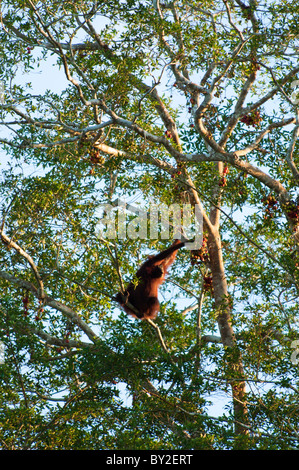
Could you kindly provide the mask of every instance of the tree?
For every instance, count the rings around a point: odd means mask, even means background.
[[[1,440],[3,448],[72,449],[86,448],[99,449],[290,449],[299,445],[296,418],[298,411],[298,332],[296,328],[298,281],[299,202],[297,198],[299,117],[297,93],[298,13],[296,7],[281,0],[270,4],[254,1],[195,2],[186,0],[163,3],[159,1],[38,2],[16,0],[2,3],[1,56],[4,91],[1,108],[1,124],[5,131],[0,140],[7,160],[2,172],[1,279],[1,332],[5,359],[1,367]],[[99,205],[138,195],[147,209],[152,201],[163,204],[186,203],[199,208],[203,221],[203,246],[194,252],[181,251],[163,290],[165,297],[156,322],[139,322],[126,316],[113,300],[115,293],[126,284],[145,255],[144,248],[162,249],[164,243],[138,239],[105,239],[98,236]],[[55,92],[50,82],[45,93],[40,95],[18,74],[47,69],[50,57],[58,67],[56,76],[61,78],[61,91]],[[223,409],[214,417],[208,408],[215,393],[223,399]],[[126,404],[121,385],[125,388],[129,400]]]

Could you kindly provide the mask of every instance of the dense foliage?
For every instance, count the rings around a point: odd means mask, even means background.
[[[298,61],[299,12],[296,4],[284,1],[238,0],[209,1],[176,0],[172,2],[119,0],[92,1],[4,0],[1,5],[1,125],[1,194],[0,337],[3,348],[0,367],[0,445],[2,449],[288,449],[298,448],[298,357],[299,221],[298,164],[299,160]],[[120,238],[106,239],[98,233],[100,208],[105,204],[115,204],[118,198],[128,203],[128,220],[134,222],[134,208],[149,209],[152,202],[168,205],[186,203],[200,207],[203,220],[203,246],[196,251],[181,250],[160,293],[161,309],[155,322],[139,321],[127,316],[112,298],[129,280],[144,257],[169,245],[170,240]]]

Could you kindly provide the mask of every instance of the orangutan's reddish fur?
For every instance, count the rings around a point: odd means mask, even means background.
[[[160,306],[158,298],[158,288],[163,282],[167,273],[167,269],[174,261],[178,250],[185,245],[185,242],[181,242],[180,240],[175,240],[173,244],[167,249],[154,256],[150,256],[141,266],[136,273],[135,277],[139,283],[130,282],[123,294],[119,292],[115,298],[128,314],[132,315],[136,318],[143,319],[154,319],[157,315]],[[134,308],[134,312],[130,307],[127,303],[132,305]]]

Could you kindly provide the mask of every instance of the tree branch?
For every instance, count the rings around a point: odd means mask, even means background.
[[[76,324],[87,336],[92,342],[97,342],[98,337],[88,325],[79,317],[77,313],[65,305],[60,302],[55,300],[51,297],[45,294],[44,299],[44,305],[47,305],[61,312],[65,316],[70,319],[72,323]],[[4,279],[10,283],[18,286],[24,288],[29,291],[37,298],[39,298],[39,294],[38,290],[33,284],[29,282],[15,277],[3,271],[0,271],[0,278]]]
[[[3,229],[1,229],[0,232],[0,236],[4,244],[6,245],[7,249],[13,248],[14,250],[28,262],[32,270],[37,281],[39,286],[38,293],[38,298],[42,300],[44,299],[44,287],[42,279],[39,273],[38,269],[33,260],[31,256],[26,252],[15,242],[4,234]]]

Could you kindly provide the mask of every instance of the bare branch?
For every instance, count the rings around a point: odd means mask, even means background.
[[[237,150],[234,152],[237,157],[245,156],[251,151],[257,149],[259,144],[266,135],[270,133],[273,129],[281,128],[289,125],[295,122],[295,118],[291,117],[280,121],[269,124],[267,127],[258,134],[254,142],[245,148],[241,150]]]
[[[4,228],[1,228],[0,235],[1,239],[8,249],[12,248],[29,263],[30,266],[39,285],[38,294],[39,299],[43,300],[45,295],[44,292],[44,287],[42,279],[39,273],[38,269],[33,260],[31,256],[26,252],[15,242],[4,234],[3,229]]]
[[[98,338],[91,328],[79,317],[77,313],[65,305],[60,302],[55,300],[51,297],[45,294],[44,299],[44,305],[47,305],[61,312],[65,316],[70,319],[72,323],[76,324],[88,337],[92,342],[96,342]],[[17,278],[3,271],[0,271],[0,278],[4,279],[10,283],[18,286],[24,288],[29,291],[37,298],[39,298],[39,292],[33,284],[29,282],[22,279]]]
[[[49,26],[45,24],[38,10],[35,6],[31,0],[27,0],[31,7],[38,20],[38,22],[33,18],[33,20],[37,28],[47,41],[49,41],[58,51],[64,67],[65,74],[67,78],[76,88],[78,92],[80,98],[83,104],[87,102],[85,98],[81,87],[78,81],[74,79],[71,73],[69,68],[67,59],[64,53],[60,43],[52,35],[49,30]],[[38,23],[40,23],[42,26],[41,28]]]
[[[212,335],[205,335],[201,337],[201,341],[205,343],[222,343],[221,337],[220,336]]]
[[[169,352],[167,348],[161,333],[161,331],[157,324],[150,319],[148,318],[145,320],[156,330],[157,334],[158,337],[162,347],[165,352],[169,355]]]
[[[229,21],[230,24],[235,31],[236,31],[240,38],[243,43],[244,41],[244,37],[242,33],[238,27],[235,24],[232,19],[231,10],[227,0],[223,0],[224,5],[225,3],[225,8],[226,8]]]
[[[298,66],[294,68],[280,80],[280,84],[273,87],[269,92],[252,104],[249,105],[245,108],[243,108],[242,115],[250,114],[253,111],[259,108],[264,104],[269,101],[281,90],[281,86],[288,82],[299,73],[299,66]]]
[[[49,334],[40,329],[34,327],[30,325],[25,325],[27,326],[22,325],[22,332],[26,334],[34,334],[41,338],[48,345],[52,345],[60,347],[69,348],[76,348],[91,347],[93,343],[88,343],[80,341],[68,339],[60,339]]]
[[[295,164],[293,159],[293,155],[296,143],[297,143],[299,135],[299,109],[297,109],[296,112],[296,125],[294,128],[292,135],[292,139],[288,148],[286,156],[286,161],[288,165],[292,172],[294,178],[297,180],[299,179],[299,172]]]

